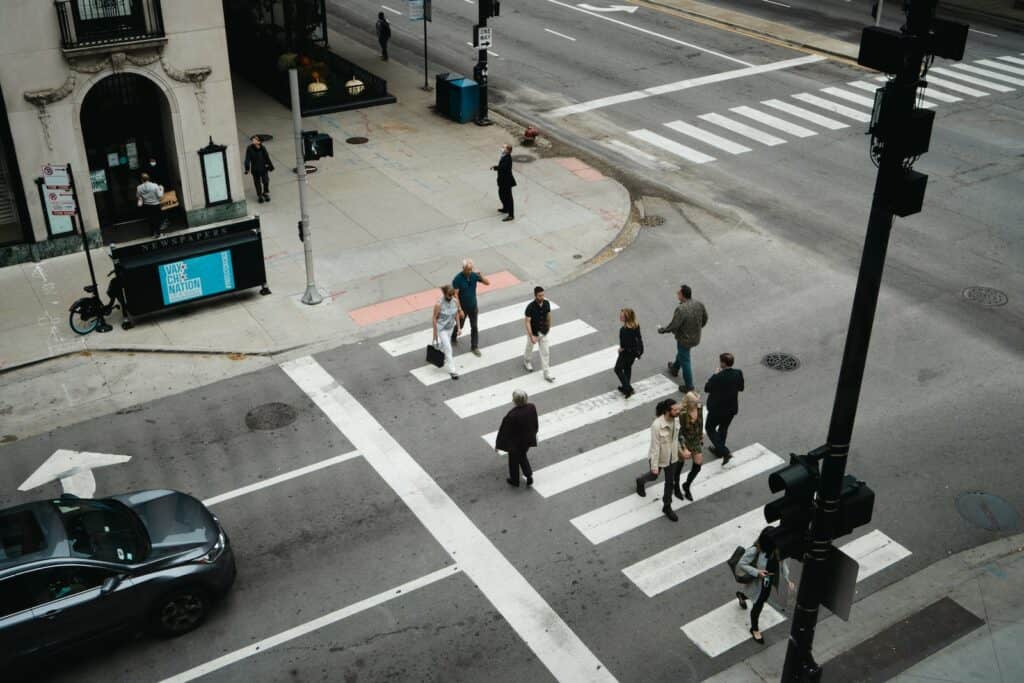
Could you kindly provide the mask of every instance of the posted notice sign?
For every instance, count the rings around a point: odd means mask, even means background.
[[[47,164],[42,167],[42,175],[44,186],[47,188],[70,190],[71,182],[67,164]]]
[[[475,49],[488,49],[492,47],[492,28],[488,27],[474,26]]]
[[[158,265],[158,269],[164,304],[166,306],[233,290],[235,286],[233,266],[230,249],[209,254],[188,258],[175,262]]]
[[[410,21],[432,21],[432,17],[431,0],[408,0],[408,11]]]

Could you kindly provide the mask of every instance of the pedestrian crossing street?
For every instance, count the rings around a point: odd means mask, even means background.
[[[583,489],[605,475],[620,476],[623,481],[621,494],[568,521],[592,545],[603,545],[662,518],[662,480],[649,484],[647,497],[636,496],[632,481],[646,463],[653,406],[660,399],[678,394],[677,384],[662,373],[633,380],[635,394],[627,400],[615,389],[544,411],[539,417],[538,443],[586,429],[628,412],[640,430],[535,470],[533,492],[545,499]],[[456,349],[456,371],[469,379],[493,367],[496,381],[477,389],[469,389],[444,401],[458,419],[468,419],[494,410],[494,425],[510,406],[513,389],[524,389],[531,398],[550,391],[557,403],[562,388],[596,375],[605,375],[612,387],[617,345],[594,350],[596,329],[581,319],[570,319],[553,326],[550,335],[555,383],[545,381],[535,359],[535,372],[526,373],[520,361],[526,341],[522,323],[526,301],[480,313],[478,321],[482,341],[480,358],[468,352],[468,329]],[[672,500],[673,509],[712,504],[734,487],[757,478],[763,479],[765,499],[752,509],[622,568],[622,573],[650,599],[711,571],[716,576],[727,570],[725,562],[736,546],[748,546],[765,525],[762,507],[768,500],[766,475],[787,462],[762,444],[755,443],[733,450],[734,458],[724,468],[719,458],[708,458],[692,487],[695,501]],[[684,635],[710,657],[716,657],[749,640],[749,613],[740,609],[734,597],[726,603],[679,626]],[[845,552],[861,563],[859,581],[910,556],[910,551],[876,528],[842,546]],[[433,336],[430,327],[379,343],[395,359],[422,352]],[[455,392],[462,389],[458,382],[451,382],[446,370],[428,364],[411,367],[410,374],[426,387],[448,381]],[[786,621],[782,612],[768,604],[761,615],[762,632]],[[497,430],[482,435],[481,453],[493,453]],[[727,599],[741,586],[732,582],[722,597]]]
[[[645,128],[626,131],[626,139],[611,138],[601,142],[606,148],[641,165],[660,170],[678,170],[680,162],[699,165],[717,161],[724,156],[747,154],[761,147],[772,147],[827,132],[840,130],[870,122],[875,92],[887,79],[883,75],[868,79],[853,80],[841,86],[825,86],[814,92],[793,93],[787,98],[766,99],[753,106],[736,106],[723,113],[713,112],[697,116],[695,121],[672,120],[653,130]],[[1024,86],[1024,59],[1018,56],[1003,56],[995,58],[931,67],[927,77],[927,87],[920,90],[920,106],[932,109],[994,94],[1006,94]]]

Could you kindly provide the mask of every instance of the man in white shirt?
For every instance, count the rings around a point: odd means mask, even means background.
[[[142,209],[143,215],[148,222],[152,231],[153,237],[159,237],[161,233],[162,215],[160,202],[165,190],[162,186],[152,181],[147,173],[141,173],[142,182],[137,187],[137,205]]]

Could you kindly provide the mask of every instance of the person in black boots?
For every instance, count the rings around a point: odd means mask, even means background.
[[[641,497],[646,496],[645,483],[657,480],[659,473],[664,471],[663,512],[667,518],[674,522],[678,522],[678,517],[672,508],[673,487],[677,479],[676,470],[679,458],[679,423],[680,405],[672,399],[664,399],[656,405],[656,417],[650,427],[649,470],[635,480],[636,492]]]
[[[514,221],[514,203],[512,190],[517,184],[512,173],[512,160],[511,155],[512,145],[507,143],[502,146],[501,156],[497,165],[491,168],[497,172],[497,180],[499,199],[502,205],[497,211],[507,214],[502,221]]]
[[[745,591],[737,591],[736,596],[741,609],[747,609],[747,602],[753,594],[754,603],[750,615],[750,633],[754,641],[763,645],[764,639],[759,627],[759,617],[773,587],[778,591],[780,571],[788,586],[790,593],[797,587],[790,578],[788,562],[780,557],[774,538],[777,528],[769,526],[763,529],[754,545],[746,550],[737,564],[736,573],[742,572],[755,579],[747,584]]]
[[[689,392],[684,395],[681,413],[679,419],[680,425],[679,442],[682,459],[676,467],[673,485],[673,491],[677,498],[694,501],[690,486],[701,470],[703,457],[703,420],[702,407],[698,395],[694,392]],[[680,490],[679,480],[686,460],[691,460],[692,464],[688,475]]]
[[[269,187],[269,172],[273,171],[274,167],[267,150],[262,144],[262,140],[257,134],[251,137],[251,143],[247,148],[244,161],[244,173],[249,174],[251,170],[259,203],[270,202]]]
[[[738,393],[744,391],[744,379],[742,371],[733,367],[735,361],[733,353],[726,352],[719,355],[720,367],[707,381],[704,389],[707,396],[707,414],[705,426],[711,444],[710,449],[712,453],[722,458],[722,466],[727,465],[732,456],[726,444],[727,432],[732,420],[738,412]]]
[[[520,469],[526,478],[526,485],[531,486],[533,482],[533,471],[527,456],[528,449],[537,445],[538,415],[535,406],[528,402],[528,397],[525,391],[517,389],[513,393],[514,406],[504,418],[498,431],[495,444],[495,451],[506,451],[508,455],[509,476],[506,480],[509,485],[519,487]]]
[[[623,308],[620,312],[620,320],[622,324],[619,333],[619,344],[618,355],[614,370],[620,382],[618,389],[627,399],[635,393],[631,385],[631,369],[634,361],[643,355],[643,342],[639,326],[636,320],[635,312],[629,308]]]

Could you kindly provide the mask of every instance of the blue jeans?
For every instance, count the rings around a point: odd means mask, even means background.
[[[690,348],[682,345],[677,342],[677,347],[676,364],[682,371],[683,378],[685,387],[690,388],[694,387],[693,381],[691,360],[690,353]]]

